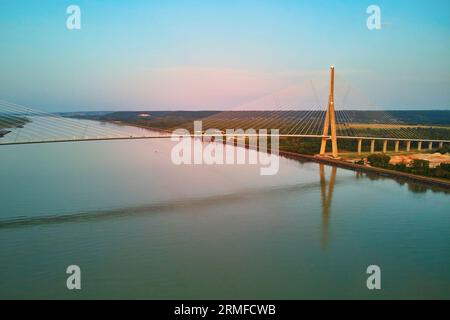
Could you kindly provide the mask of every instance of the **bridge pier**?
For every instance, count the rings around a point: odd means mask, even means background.
[[[362,139],[358,139],[358,154],[361,155],[362,151]]]
[[[383,153],[386,153],[387,151],[387,145],[388,141],[386,140],[384,140],[383,143]]]
[[[375,140],[371,140],[370,152],[373,153],[375,152]]]
[[[443,142],[439,142],[439,148],[443,148]]]
[[[406,151],[409,152],[410,152],[411,141],[406,141]]]
[[[326,149],[326,145],[328,138],[322,138],[320,151],[320,155],[322,155],[322,157],[325,153]]]
[[[399,152],[399,142],[401,141],[395,141],[395,152]]]
[[[428,145],[428,149],[431,150],[432,150],[433,146],[433,142],[431,140]]]
[[[420,151],[421,151],[422,147],[422,141],[418,141],[418,146],[417,150]]]

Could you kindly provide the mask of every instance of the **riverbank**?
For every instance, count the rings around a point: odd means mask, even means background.
[[[445,188],[450,190],[450,181],[443,179],[434,178],[430,177],[416,175],[387,169],[356,164],[341,160],[325,157],[300,154],[287,151],[280,150],[279,154],[286,157],[296,159],[307,160],[334,166],[352,170],[356,171],[374,173],[383,176],[415,182],[437,187]]]
[[[146,126],[137,124],[133,124],[122,121],[103,121],[107,123],[112,123],[118,125],[131,126],[139,128],[148,130],[153,131],[164,133],[172,133],[172,131],[171,130],[153,127]],[[81,119],[83,119],[82,117]]]
[[[7,130],[1,130],[0,128],[0,138],[1,138],[7,134],[11,132]]]

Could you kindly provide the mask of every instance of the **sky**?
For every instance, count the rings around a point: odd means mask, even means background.
[[[282,104],[301,109],[317,101],[326,101],[329,65],[336,66],[336,95],[342,98],[349,87],[351,92],[347,108],[372,106],[384,109],[450,109],[450,0],[372,0],[368,1],[282,0],[157,0],[92,0],[50,1],[0,0],[0,99],[47,111],[112,110],[217,110],[276,105]],[[381,8],[381,30],[368,30],[366,8],[373,3]],[[79,5],[81,12],[81,30],[69,30],[66,26],[68,5]]]

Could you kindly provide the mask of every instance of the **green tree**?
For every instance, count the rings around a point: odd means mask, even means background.
[[[429,161],[425,160],[418,159],[414,159],[411,166],[412,170],[413,173],[422,174],[428,174],[430,168],[429,167]]]
[[[371,166],[380,167],[384,168],[388,167],[389,161],[390,161],[390,157],[384,154],[370,154],[367,159]]]
[[[435,169],[434,176],[440,178],[450,179],[450,171],[445,170],[440,167],[443,165],[439,166]]]
[[[405,163],[400,163],[398,164],[397,164],[394,166],[395,170],[406,172],[408,169]]]

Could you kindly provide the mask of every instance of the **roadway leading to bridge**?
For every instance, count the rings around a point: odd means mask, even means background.
[[[32,144],[51,143],[70,142],[93,141],[125,140],[163,139],[169,139],[173,137],[183,138],[210,137],[215,137],[220,136],[224,138],[263,137],[261,136],[274,137],[299,138],[310,138],[331,139],[331,136],[316,135],[280,134],[269,134],[265,135],[257,134],[247,134],[203,134],[181,135],[177,134],[165,135],[143,136],[106,137],[78,137],[72,138],[40,140],[16,141],[0,142],[0,145],[11,145]],[[404,139],[394,138],[372,137],[367,136],[363,137],[345,136],[337,136],[336,139],[365,140],[398,141],[407,142],[407,141],[416,142],[446,143],[450,143],[450,140],[430,139]]]

